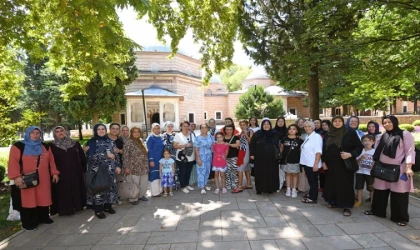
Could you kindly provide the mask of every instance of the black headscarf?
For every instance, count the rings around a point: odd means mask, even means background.
[[[334,144],[339,148],[341,148],[342,140],[347,130],[346,126],[344,124],[344,118],[341,116],[336,116],[332,118],[332,123],[334,123],[334,120],[339,119],[342,121],[343,125],[343,126],[339,128],[335,128],[332,124],[332,126],[330,126],[328,133],[328,138],[326,144],[326,148],[327,148],[333,144]]]
[[[89,146],[89,150],[87,151],[87,155],[89,156],[93,155],[96,151],[96,141],[99,140],[106,140],[109,138],[107,134],[106,134],[103,136],[99,136],[97,131],[98,131],[99,126],[103,126],[105,128],[105,132],[108,130],[104,124],[96,124],[93,129],[94,135],[94,137],[90,139],[87,143],[87,146]]]
[[[389,119],[392,123],[393,125],[393,129],[389,131],[387,130],[382,136],[379,144],[377,148],[373,157],[374,161],[378,161],[381,154],[381,153],[391,158],[395,158],[397,149],[399,145],[400,141],[400,140],[403,136],[403,130],[400,129],[398,119],[394,116],[384,116],[382,119],[382,125],[385,119]]]
[[[272,129],[272,125],[270,120],[268,119],[263,119],[260,125],[260,131],[262,135],[266,141],[271,141],[271,137],[276,133],[276,131]],[[270,127],[270,129],[268,131],[263,129],[263,125],[266,123],[269,123]]]
[[[280,138],[281,138],[287,135],[287,130],[286,121],[284,117],[278,117],[276,121],[276,123],[274,129],[276,131],[280,134]],[[283,127],[279,127],[278,125],[278,121],[281,119],[282,119],[284,123]]]
[[[379,128],[379,124],[377,122],[373,121],[369,121],[367,124],[367,128],[368,128],[370,124],[374,124],[375,128],[375,132],[373,133],[369,132],[369,130],[367,130],[369,136],[370,135],[374,136],[375,139],[376,135],[380,134]]]

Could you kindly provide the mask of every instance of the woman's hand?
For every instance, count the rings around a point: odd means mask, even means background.
[[[322,168],[325,170],[328,170],[328,167],[327,167],[326,163],[323,162],[322,164]]]
[[[121,174],[121,168],[119,167],[116,168],[116,173],[117,175]]]
[[[317,172],[319,170],[318,165],[319,164],[317,164],[313,166],[313,172]]]
[[[353,156],[349,153],[345,152],[341,152],[341,158],[344,160],[352,157]]]
[[[202,162],[200,158],[197,159],[197,164],[200,166],[202,166]]]
[[[113,153],[109,153],[107,154],[108,158],[109,158],[113,160],[115,159],[115,155]]]
[[[54,183],[58,183],[59,179],[59,177],[56,173],[55,175],[54,173],[52,181]]]
[[[85,146],[84,149],[85,154],[90,148],[89,146]]]
[[[188,143],[184,146],[187,147],[192,147],[192,144],[190,143]]]
[[[250,156],[250,159],[254,160],[254,156]]]
[[[15,179],[14,182],[16,186],[20,188],[24,186],[23,179],[20,177],[19,177]]]
[[[155,167],[155,164],[152,160],[149,164],[151,168]]]
[[[405,172],[408,178],[411,178],[414,174],[414,173],[411,168],[412,167],[406,167],[406,171]]]
[[[120,153],[120,150],[119,149],[115,147],[113,151],[116,153]]]
[[[125,175],[130,175],[131,172],[129,168],[125,168],[124,171]]]

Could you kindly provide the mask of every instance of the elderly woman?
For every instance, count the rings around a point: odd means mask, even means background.
[[[376,142],[375,148],[376,148],[373,158],[375,161],[379,161],[383,164],[394,165],[400,166],[400,177],[397,182],[388,182],[375,177],[374,190],[372,205],[372,210],[364,213],[367,215],[374,215],[385,218],[387,207],[389,194],[390,194],[391,220],[395,222],[400,226],[406,226],[409,221],[408,209],[409,199],[409,192],[414,192],[413,181],[413,175],[412,166],[415,160],[415,153],[414,138],[412,134],[406,131],[402,131],[399,127],[399,123],[397,118],[393,116],[386,116],[382,119],[382,123],[386,131]]]
[[[316,204],[318,196],[318,171],[321,167],[321,159],[323,143],[321,136],[315,132],[315,124],[311,121],[306,121],[304,124],[304,130],[307,135],[304,140],[301,146],[301,150],[300,163],[304,170],[307,177],[310,188],[309,193],[302,201],[304,203],[309,203]]]
[[[52,184],[52,199],[53,203],[50,208],[50,214],[53,215],[57,214],[62,215],[73,215],[77,211],[81,211],[86,205],[87,196],[84,177],[84,173],[86,172],[86,157],[80,143],[70,138],[64,127],[58,126],[53,129],[54,137],[54,141],[50,144],[51,150],[54,156],[56,166],[60,174],[60,182]]]
[[[124,140],[130,138],[130,130],[128,126],[124,125],[122,126],[121,127],[121,138]]]
[[[164,127],[163,127],[165,131],[161,136],[163,137],[164,143],[164,148],[169,150],[171,153],[171,158],[175,160],[176,160],[176,149],[174,149],[173,144],[174,138],[176,134],[173,130],[174,129],[174,125],[171,121],[167,121],[166,123],[165,121]],[[179,173],[179,169],[177,166],[175,172],[174,177],[174,181],[173,190],[177,190],[180,188]]]
[[[159,165],[159,160],[164,157],[162,156],[164,147],[164,141],[160,133],[160,125],[157,123],[153,123],[151,127],[152,128],[152,132],[149,136],[146,141],[148,152],[149,165],[150,167],[149,172],[149,176],[150,188],[152,197],[160,197],[162,192],[160,180]]]
[[[251,139],[250,148],[250,159],[254,159],[254,165],[255,183],[257,194],[266,193],[271,194],[277,191],[279,186],[279,172],[278,161],[275,156],[275,152],[278,152],[279,144],[280,140],[279,135],[276,131],[272,129],[271,121],[266,118],[261,121],[261,129],[257,131]]]
[[[323,154],[323,169],[326,170],[326,177],[323,195],[323,197],[328,203],[328,208],[335,208],[333,207],[343,208],[343,216],[351,216],[351,209],[354,205],[355,200],[354,191],[354,175],[355,173],[346,169],[344,160],[348,159],[353,164],[357,164],[356,159],[361,153],[363,149],[363,146],[355,130],[347,129],[344,125],[344,120],[342,116],[337,116],[332,119],[332,125],[324,139]]]
[[[47,145],[41,142],[41,131],[39,127],[31,126],[25,130],[24,140],[17,142],[11,147],[10,152],[8,166],[8,178],[14,181],[15,186],[21,190],[17,190],[15,199],[18,204],[20,202],[21,207],[14,207],[15,210],[20,210],[22,228],[28,231],[32,231],[36,230],[39,224],[50,224],[54,222],[49,216],[49,207],[52,203],[51,196],[51,174],[53,183],[58,183],[59,177],[59,171],[57,170],[52,152]],[[22,176],[35,171],[38,170],[38,176],[39,184],[34,187],[26,188]]]
[[[121,172],[119,157],[118,153],[116,153],[116,145],[114,141],[108,137],[106,127],[104,124],[96,124],[93,129],[94,137],[88,141],[87,146],[88,172],[97,172],[99,168],[107,168],[113,182],[110,189],[94,195],[88,194],[87,204],[93,207],[96,216],[100,219],[104,219],[107,217],[103,212],[107,212],[114,215],[116,212],[112,207],[112,203],[116,203],[118,200],[116,180],[116,173],[118,176]]]
[[[195,163],[195,159],[194,148],[193,146],[195,142],[195,138],[192,134],[189,129],[191,124],[187,121],[181,122],[181,132],[177,134],[174,139],[173,147],[177,150],[176,153],[176,164],[180,171],[179,174],[181,189],[184,193],[188,193],[195,189],[188,185],[189,183],[191,172]]]
[[[201,194],[206,194],[206,190],[209,191],[212,189],[207,185],[207,183],[210,172],[212,160],[212,147],[214,140],[212,136],[208,132],[208,128],[206,124],[202,124],[200,127],[200,135],[196,137],[196,146],[195,150],[196,160],[196,169],[198,186],[201,190]]]
[[[146,197],[146,193],[148,184],[148,174],[149,170],[148,161],[148,152],[141,137],[142,131],[137,127],[133,127],[130,131],[130,137],[127,139],[125,139],[123,153],[123,161],[124,173],[127,175],[131,175],[127,180],[127,182],[133,182],[140,187],[140,193],[138,198],[131,199],[129,200],[132,205],[136,205],[139,203],[139,199],[143,201],[149,201]]]
[[[117,160],[121,161],[122,159],[123,148],[123,144],[124,144],[123,138],[120,137],[120,125],[117,123],[111,123],[109,127],[110,128],[110,132],[108,135],[109,139],[113,140],[116,146],[116,147],[114,150],[115,153],[118,153],[119,157],[119,159]],[[120,161],[120,165],[121,165],[121,163]]]

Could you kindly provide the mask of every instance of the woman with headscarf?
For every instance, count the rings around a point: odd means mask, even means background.
[[[87,204],[93,207],[96,216],[100,219],[105,219],[106,217],[104,211],[114,215],[117,212],[112,208],[112,204],[117,202],[118,200],[116,176],[121,173],[121,168],[119,158],[119,154],[115,152],[116,146],[114,141],[108,137],[106,126],[103,124],[96,124],[93,129],[94,136],[87,143],[87,160],[88,170],[91,174],[97,172],[99,168],[107,168],[110,176],[113,182],[109,190],[104,191],[94,195],[88,194]]]
[[[50,145],[55,160],[56,166],[60,174],[60,182],[52,184],[52,199],[53,203],[50,208],[50,214],[53,215],[57,214],[62,215],[73,215],[77,211],[81,211],[86,205],[87,194],[86,191],[84,176],[87,167],[86,162],[86,157],[80,143],[72,139],[66,132],[65,128],[61,126],[58,126],[53,129],[54,136],[54,140]]]
[[[325,183],[325,171],[322,167],[319,171],[319,187],[318,191],[321,192],[323,192]],[[327,133],[328,133],[331,122],[328,120],[322,120],[321,125],[322,130],[320,134],[323,139]]]
[[[367,133],[368,135],[372,135],[375,139],[375,142],[377,137],[380,133],[381,135],[379,128],[379,124],[377,122],[373,121],[369,121],[367,124]]]
[[[363,131],[359,130],[358,128],[360,124],[360,121],[358,117],[356,116],[352,116],[348,118],[346,122],[346,127],[347,129],[356,131],[356,132],[358,136],[360,140],[362,136],[363,137],[364,134]]]
[[[331,122],[328,120],[323,120],[321,124],[322,132],[319,134],[324,138],[327,133],[328,133],[329,129],[331,126]]]
[[[23,229],[27,231],[32,231],[36,230],[39,224],[50,224],[54,222],[49,216],[49,207],[52,203],[51,194],[51,174],[53,183],[58,183],[59,179],[58,175],[60,174],[56,167],[53,154],[49,147],[41,142],[42,134],[40,128],[35,126],[31,126],[25,130],[24,140],[17,142],[11,147],[10,152],[8,166],[8,177],[20,191],[16,190],[14,199],[14,209],[20,211],[21,220]],[[39,184],[31,188],[25,188],[24,182],[21,176],[38,170],[38,176]],[[18,208],[15,204],[19,204]]]
[[[135,198],[129,200],[132,205],[137,205],[139,202],[139,198],[143,201],[149,201],[146,197],[147,188],[148,184],[148,174],[149,170],[148,159],[148,153],[143,141],[141,138],[142,133],[139,127],[133,127],[130,131],[130,137],[124,141],[123,161],[124,173],[131,176],[126,178],[128,182],[133,182],[140,187],[140,192],[139,197]]]
[[[374,182],[374,190],[371,211],[366,211],[365,215],[377,215],[375,216],[386,218],[386,214],[389,195],[390,195],[391,221],[395,222],[400,226],[406,226],[409,221],[408,209],[409,201],[409,192],[414,192],[412,166],[416,157],[414,141],[413,135],[407,131],[402,131],[399,127],[399,123],[397,118],[393,116],[386,116],[382,119],[382,123],[386,131],[376,142],[375,147],[376,149],[373,158],[374,161],[378,161],[383,164],[395,165],[400,166],[400,177],[397,182],[389,182],[376,178]]]
[[[164,143],[164,148],[169,150],[171,153],[171,157],[175,162],[176,158],[176,150],[173,146],[173,142],[176,134],[173,130],[174,128],[174,124],[170,121],[165,122],[163,129],[166,131],[162,134],[162,135]],[[176,165],[175,168],[174,181],[173,190],[177,190],[180,188],[179,173],[179,169]]]
[[[280,139],[278,134],[274,129],[273,131],[271,123],[268,118],[264,118],[261,123],[261,129],[257,131],[251,139],[250,150],[250,158],[254,160],[254,165],[255,185],[257,194],[266,193],[270,194],[277,191],[279,186],[279,174],[278,161],[275,156],[275,152],[278,152],[279,145]]]
[[[162,192],[160,180],[159,165],[159,161],[162,157],[164,146],[164,141],[161,135],[160,126],[158,123],[153,123],[151,126],[152,132],[149,136],[146,141],[148,153],[149,165],[150,166],[149,171],[149,175],[150,189],[152,197],[160,197]]]
[[[284,138],[288,134],[287,130],[286,121],[284,117],[278,117],[276,121],[276,126],[275,124],[274,130],[278,132],[279,136],[280,139]],[[279,165],[279,186],[278,193],[282,188],[283,186],[286,178],[286,174],[282,168],[280,167],[280,163]]]
[[[322,120],[320,119],[313,119],[314,124],[315,126],[315,130],[314,130],[316,133],[321,135],[323,133],[322,124]]]
[[[126,139],[130,138],[130,130],[128,126],[127,125],[123,125],[122,127],[121,125],[121,137],[123,140],[124,141]]]
[[[344,120],[342,116],[337,116],[332,119],[332,125],[324,139],[324,144],[322,158],[323,161],[322,166],[325,171],[326,169],[326,177],[323,195],[323,197],[328,203],[328,207],[331,208],[337,207],[343,209],[343,216],[351,216],[351,208],[353,208],[355,200],[354,189],[354,175],[355,173],[346,169],[344,161],[346,159],[350,159],[353,164],[357,164],[356,158],[360,155],[363,149],[363,146],[358,136],[354,130],[347,129],[344,125]]]

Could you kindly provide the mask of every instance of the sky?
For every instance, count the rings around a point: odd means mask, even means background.
[[[164,45],[163,43],[157,40],[157,36],[155,28],[151,24],[147,23],[146,17],[140,20],[137,17],[136,13],[133,9],[129,8],[129,9],[118,10],[117,12],[122,23],[127,36],[135,42],[140,45],[144,47],[149,46],[155,46]],[[202,58],[199,52],[199,45],[194,43],[192,36],[192,32],[188,31],[185,37],[180,41],[179,48],[185,52],[190,56],[198,59]],[[242,48],[242,44],[237,40],[234,45],[235,52],[233,58],[233,63],[240,65],[247,66],[251,66],[255,67],[252,60],[247,56]]]

